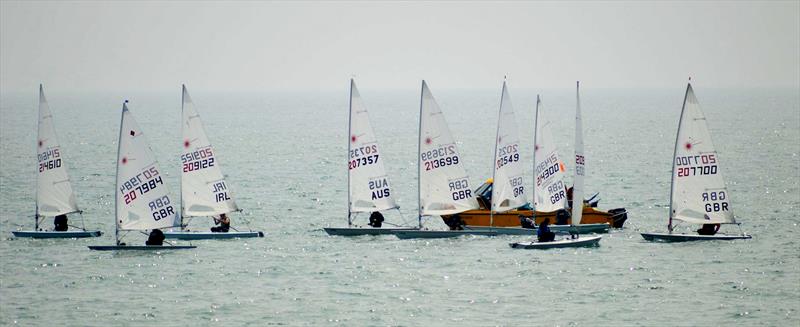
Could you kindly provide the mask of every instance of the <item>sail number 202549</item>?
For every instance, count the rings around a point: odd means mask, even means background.
[[[497,151],[497,155],[498,154],[496,162],[496,167],[500,168],[507,164],[520,161],[520,156],[518,152],[518,144],[512,144],[507,146],[499,147]]]

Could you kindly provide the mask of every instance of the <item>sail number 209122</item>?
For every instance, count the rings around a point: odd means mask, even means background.
[[[181,158],[183,165],[183,171],[184,173],[203,169],[215,166],[215,159],[211,148],[210,147],[187,153],[182,155]]]

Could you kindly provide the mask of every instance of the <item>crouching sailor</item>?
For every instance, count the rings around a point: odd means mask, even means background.
[[[220,225],[218,226],[210,228],[212,232],[217,232],[226,233],[229,231],[230,227],[230,220],[227,216],[226,214],[221,214],[219,218],[213,217],[215,225]]]
[[[549,226],[550,222],[550,218],[545,218],[544,220],[539,226],[537,233],[538,241],[541,242],[547,242],[554,241],[555,237],[555,233],[550,230]]]
[[[161,230],[157,229],[153,229],[148,238],[145,244],[146,245],[158,246],[162,246],[165,238],[165,236]]]
[[[380,212],[376,211],[372,212],[369,218],[369,225],[375,228],[379,228],[381,227],[384,220],[383,216]]]
[[[58,215],[54,217],[54,231],[67,231],[68,229],[68,220],[67,215],[63,214],[62,215]]]

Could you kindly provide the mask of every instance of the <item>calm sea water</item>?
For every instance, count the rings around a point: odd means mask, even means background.
[[[753,240],[686,244],[658,244],[642,241],[639,231],[665,231],[669,192],[670,162],[684,88],[659,90],[598,90],[587,83],[582,93],[589,192],[602,192],[601,208],[626,207],[630,211],[626,228],[605,235],[599,248],[540,251],[511,250],[507,244],[525,237],[468,238],[435,240],[398,240],[391,236],[348,238],[326,236],[323,226],[346,226],[346,151],[347,89],[329,93],[225,94],[190,90],[243,213],[234,217],[234,226],[266,231],[266,238],[231,241],[199,241],[196,250],[162,253],[113,253],[88,251],[87,244],[113,244],[113,197],[116,144],[122,98],[121,94],[66,94],[46,89],[86,226],[106,232],[102,238],[77,240],[33,240],[12,238],[10,230],[31,228],[33,221],[37,92],[34,86],[28,94],[2,94],[0,105],[0,325],[344,325],[558,325],[565,326],[656,325],[800,325],[800,217],[800,97],[797,90],[720,90],[694,85],[708,121],[729,187],[734,211]],[[419,90],[392,91],[374,90],[362,85],[361,92],[372,118],[402,215],[388,215],[388,220],[415,222],[416,194],[416,148]],[[431,85],[457,139],[474,186],[489,176],[500,90],[440,90]],[[169,93],[127,95],[133,112],[150,141],[163,169],[171,171],[167,181],[173,195],[178,195],[180,87]],[[552,117],[562,156],[572,156],[574,93],[566,90],[543,90],[544,108]],[[535,91],[510,89],[519,122],[526,159],[530,162]],[[143,243],[145,236],[129,234],[128,243]],[[445,228],[439,220],[429,220],[430,228]],[[207,221],[197,221],[197,230],[211,226]]]

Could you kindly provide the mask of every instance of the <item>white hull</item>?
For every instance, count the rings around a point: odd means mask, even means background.
[[[599,246],[599,242],[602,237],[600,236],[592,236],[590,237],[584,237],[573,239],[569,238],[547,242],[527,242],[509,243],[509,246],[516,249],[545,249],[560,248],[583,247],[592,247]]]
[[[601,224],[562,225],[550,225],[551,231],[558,234],[580,234],[603,233],[608,233],[610,225],[606,223]],[[537,233],[537,228],[532,229],[519,227],[499,227],[479,226],[467,225],[465,228],[469,230],[480,231],[493,231],[500,235],[529,235]]]
[[[409,231],[399,231],[394,233],[398,238],[402,239],[425,238],[447,238],[458,237],[466,235],[483,236],[495,236],[499,234],[493,231],[481,231],[459,230],[447,230],[443,231],[431,230],[411,230]]]
[[[666,242],[676,242],[699,241],[722,240],[752,239],[752,236],[744,234],[740,235],[731,235],[723,234],[709,235],[687,234],[656,233],[641,233],[642,237],[647,241]]]
[[[394,234],[399,231],[405,231],[416,230],[417,228],[408,227],[394,228],[364,228],[357,227],[353,228],[323,228],[329,235],[336,236],[351,236],[374,235],[389,235]]]
[[[259,231],[237,232],[227,232],[223,233],[217,232],[202,232],[180,231],[168,231],[164,233],[166,239],[192,240],[211,239],[223,239],[246,238],[253,238],[264,237],[264,233]]]
[[[104,251],[123,251],[127,250],[138,251],[159,251],[170,250],[193,249],[197,247],[195,246],[170,245],[160,246],[149,245],[141,246],[115,245],[100,246],[88,246],[89,250]]]
[[[98,230],[99,231],[12,231],[12,233],[15,237],[22,238],[35,238],[39,239],[50,238],[79,238],[98,237],[102,235],[102,232]]]

